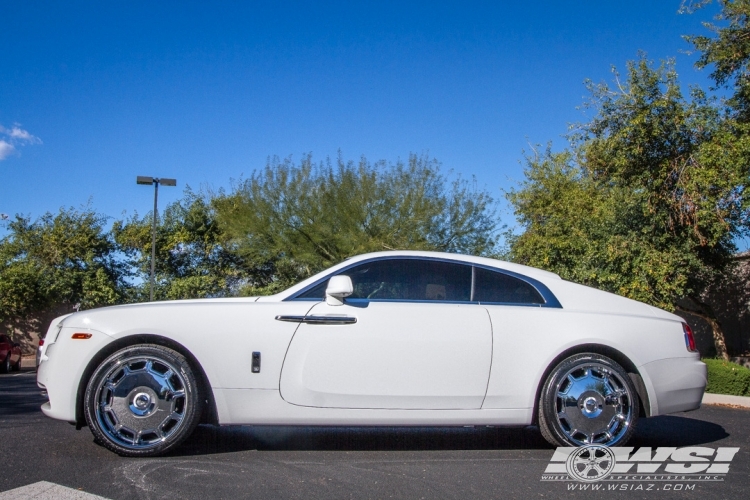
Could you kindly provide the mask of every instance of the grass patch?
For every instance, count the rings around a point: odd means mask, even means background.
[[[750,369],[737,364],[719,359],[705,359],[701,360],[707,365],[708,381],[706,391],[710,393],[743,396],[750,396]]]

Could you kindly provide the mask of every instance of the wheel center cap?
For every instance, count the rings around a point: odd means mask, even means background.
[[[157,408],[158,399],[155,394],[150,390],[143,387],[134,391],[131,394],[129,405],[130,410],[136,417],[144,417],[150,415]]]
[[[150,397],[146,394],[144,393],[140,393],[135,396],[134,402],[135,406],[139,408],[140,409],[147,407],[150,401]]]
[[[594,396],[589,396],[584,398],[579,402],[579,406],[583,415],[589,418],[593,418],[598,417],[602,413],[603,409],[603,405],[602,401],[598,398]]]

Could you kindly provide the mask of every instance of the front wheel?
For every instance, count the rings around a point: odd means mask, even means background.
[[[545,439],[555,446],[583,446],[591,444],[599,444],[608,446],[623,445],[632,436],[639,413],[639,399],[630,377],[620,365],[608,357],[592,353],[584,353],[572,356],[559,363],[549,375],[543,388],[539,402],[539,419],[540,429]]]
[[[190,435],[200,420],[203,407],[203,399],[195,376],[187,360],[179,353],[166,347],[155,345],[135,345],[117,351],[102,362],[89,380],[84,397],[84,410],[86,421],[98,441],[109,449],[123,456],[152,456],[165,453],[179,444]]]

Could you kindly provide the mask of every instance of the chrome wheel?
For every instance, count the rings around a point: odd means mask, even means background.
[[[594,354],[583,354],[570,357],[555,368],[548,379],[540,403],[540,427],[544,435],[550,442],[559,446],[571,445],[575,446],[596,445],[612,446],[623,443],[631,436],[639,411],[638,396],[628,375],[618,364],[606,357]]]
[[[148,448],[163,441],[178,430],[184,419],[188,396],[185,391],[185,381],[178,369],[163,360],[151,357],[139,356],[123,360],[108,372],[102,380],[96,395],[97,402],[96,417],[104,432],[113,440],[126,447],[136,449]]]
[[[557,386],[557,419],[564,433],[573,441],[581,445],[596,443],[610,443],[615,441],[626,431],[631,419],[632,408],[630,403],[632,396],[623,381],[610,368],[598,363],[590,363],[567,371]]]
[[[175,446],[191,433],[197,424],[202,413],[203,403],[195,378],[187,360],[177,352],[161,346],[141,345],[126,348],[112,355],[102,363],[92,376],[87,387],[84,404],[86,420],[95,436],[105,446],[123,455],[140,456],[160,454]]]

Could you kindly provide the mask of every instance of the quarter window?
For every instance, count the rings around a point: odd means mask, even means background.
[[[544,299],[534,287],[519,279],[502,273],[490,271],[482,268],[476,267],[475,271],[474,294],[473,300],[482,303],[534,304],[545,304]]]

